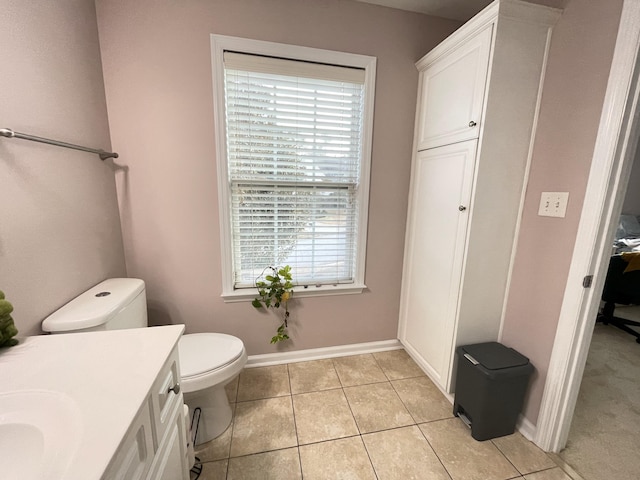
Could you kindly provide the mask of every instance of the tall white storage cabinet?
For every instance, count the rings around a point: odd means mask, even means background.
[[[416,63],[420,73],[405,250],[399,329],[399,338],[408,352],[444,391],[453,392],[454,352],[458,345],[498,340],[499,332],[522,198],[552,27],[560,14],[559,10],[515,0],[496,0]]]

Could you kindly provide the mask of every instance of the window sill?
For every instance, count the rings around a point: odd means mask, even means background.
[[[302,286],[298,286],[294,287],[294,298],[341,295],[360,294],[367,286],[363,284],[350,284],[346,285],[340,285]],[[255,288],[249,288],[245,289],[240,289],[224,293],[221,295],[225,303],[242,302],[251,301],[258,296],[258,290]]]

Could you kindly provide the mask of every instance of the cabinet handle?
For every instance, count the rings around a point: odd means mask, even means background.
[[[470,121],[468,125],[470,127],[474,127],[478,124],[474,121]]]
[[[174,392],[177,396],[180,392],[181,388],[179,383],[176,384],[176,385],[168,389],[167,393]]]
[[[466,210],[468,208],[462,205],[461,204],[458,208],[460,212],[462,212]]]

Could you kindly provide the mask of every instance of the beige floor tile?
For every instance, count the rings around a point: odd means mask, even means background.
[[[278,365],[274,366],[262,367],[244,369],[240,374],[237,397],[238,402],[283,396],[290,394],[289,378],[287,365]]]
[[[376,480],[376,476],[360,436],[348,438],[306,445],[299,447],[303,478],[307,480]]]
[[[227,480],[301,480],[302,478],[298,451],[297,447],[281,450],[240,457],[232,458],[229,461]]]
[[[228,399],[230,403],[235,403],[237,400],[237,396],[238,384],[239,376],[237,376],[227,384],[225,385],[225,389]]]
[[[294,363],[288,365],[291,385],[292,394],[312,392],[342,387],[331,359],[325,359],[323,360]]]
[[[520,475],[491,441],[479,442],[473,439],[469,430],[458,417],[419,425],[433,449],[444,465],[453,480],[502,480],[511,479]]]
[[[450,480],[449,476],[439,460],[417,426],[412,426],[363,435],[362,437],[379,480],[419,480],[423,479],[436,480]]]
[[[344,391],[361,433],[366,433],[410,425],[415,423],[413,419],[389,382],[344,388]]]
[[[452,409],[452,405],[432,382],[427,376],[413,378],[400,380],[395,380],[391,382],[398,395],[401,399],[417,423],[421,423],[453,417]]]
[[[201,462],[209,462],[226,459],[229,457],[232,433],[233,429],[233,418],[231,425],[218,437],[208,442],[195,447],[195,456],[198,457]]]
[[[551,469],[526,475],[523,477],[527,480],[571,480],[571,477],[561,470],[561,469],[557,467]]]
[[[547,453],[549,458],[554,461],[555,465],[561,469],[573,480],[585,480],[585,478],[578,473],[571,465],[567,464],[562,457],[555,453]],[[581,468],[583,467],[582,463],[577,465]],[[614,478],[613,476],[606,476],[610,479]],[[609,448],[611,447],[609,444]],[[619,478],[621,477],[614,477]]]
[[[534,444],[517,432],[511,435],[494,439],[492,441],[498,448],[517,469],[522,474],[526,474],[555,467],[555,463],[539,448]]]
[[[389,380],[393,380],[416,377],[426,375],[423,371],[403,349],[395,350],[376,353],[372,354]]]
[[[308,393],[293,396],[293,403],[299,445],[310,443],[341,438],[360,434],[342,389],[335,389],[318,392]]]
[[[334,358],[333,362],[342,386],[353,386],[387,381],[386,377],[371,354],[352,356],[346,357]]]
[[[226,480],[227,472],[228,460],[222,460],[220,461],[204,463],[202,465],[202,471],[198,479],[199,480]],[[192,473],[191,478],[196,477]]]
[[[230,456],[232,457],[297,446],[297,440],[294,422],[291,396],[287,396],[239,403],[237,404],[231,443]]]

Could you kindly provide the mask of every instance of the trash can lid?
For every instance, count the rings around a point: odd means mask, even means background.
[[[496,370],[521,366],[529,364],[529,359],[515,350],[505,346],[497,342],[487,342],[478,344],[462,346],[460,349],[463,353],[462,354],[466,353],[472,357],[484,367],[490,370]]]

